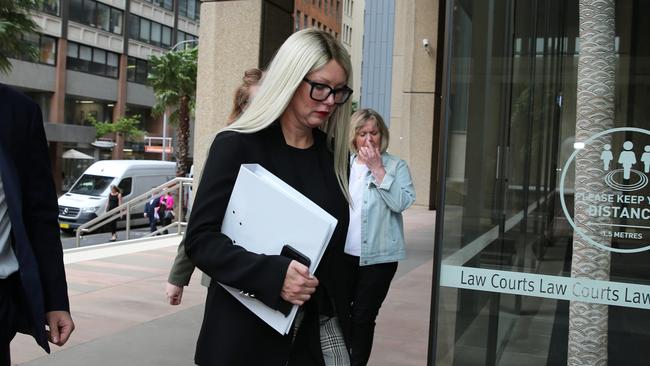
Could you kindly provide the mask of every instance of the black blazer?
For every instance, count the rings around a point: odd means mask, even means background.
[[[44,131],[42,116],[39,106],[28,97],[0,83],[0,169],[11,225],[11,235],[14,252],[18,260],[20,277],[28,308],[16,310],[27,312],[32,322],[31,333],[39,345],[49,352],[49,348],[45,331],[45,312],[59,310],[69,311],[66,280],[63,262],[63,256],[58,225],[58,204],[51,171],[47,144]]]
[[[161,197],[157,197],[153,199],[153,203],[151,203],[151,199],[148,200],[145,204],[144,208],[144,212],[150,220],[154,220],[155,208],[159,206],[160,198]]]
[[[316,153],[309,159],[315,168],[311,177],[305,177],[297,173],[292,147],[287,146],[278,123],[265,129],[251,134],[229,132],[221,133],[215,138],[207,158],[189,222],[185,240],[186,253],[197,267],[214,279],[209,287],[203,323],[197,344],[195,360],[200,365],[211,365],[245,366],[250,365],[285,366],[290,357],[296,359],[291,343],[292,335],[282,336],[252,313],[221,287],[216,281],[227,284],[251,294],[271,308],[282,311],[292,307],[279,296],[290,259],[277,255],[258,255],[233,244],[230,238],[219,231],[241,163],[258,163],[311,199],[338,219],[337,227],[315,274],[320,282],[317,292],[325,289],[329,292],[321,298],[330,297],[344,301],[345,297],[332,273],[338,273],[335,268],[342,258],[348,223],[348,204],[340,190],[334,172],[332,154],[327,147],[325,134],[318,130],[314,131]],[[323,364],[317,330],[317,316],[309,317],[316,325],[311,333],[303,337],[303,325],[298,338],[304,347],[295,347],[308,354],[309,361],[302,360],[290,363],[300,365]],[[307,304],[313,308],[317,303],[313,297]],[[323,187],[314,194],[314,186]],[[345,306],[336,308],[345,312]],[[309,322],[306,314],[304,324]]]

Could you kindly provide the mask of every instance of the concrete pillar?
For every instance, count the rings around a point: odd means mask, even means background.
[[[115,122],[119,119],[125,116],[126,111],[127,93],[127,76],[128,54],[123,54],[120,56],[119,69],[119,75],[117,93],[117,99],[113,111],[112,121]],[[112,152],[112,159],[122,159],[123,155],[124,138],[121,134],[116,134],[115,141],[115,145]]]
[[[216,133],[226,125],[226,121],[231,109],[234,90],[240,85],[244,70],[249,68],[265,66],[277,49],[291,33],[293,6],[293,1],[241,0],[243,1],[225,1],[203,2],[201,8],[197,86],[197,94],[194,136],[194,166],[195,188],[199,181],[207,153]]]
[[[389,150],[407,161],[411,171],[417,195],[416,204],[428,206],[430,202],[430,195],[436,195],[431,189],[431,175],[437,173],[431,168],[433,155],[437,153],[437,141],[433,141],[434,122],[436,52],[438,25],[438,0],[395,0],[395,25],[391,106],[390,127],[391,138]],[[428,39],[430,53],[423,47],[423,39]]]
[[[66,83],[67,51],[67,40],[63,38],[59,38],[57,46],[57,61],[55,73],[55,86],[54,93],[51,98],[49,118],[47,122],[58,123],[65,123],[65,117],[64,113],[65,109]],[[49,144],[50,150],[50,160],[52,167],[52,172],[56,190],[59,195],[62,191],[62,142],[51,141]]]

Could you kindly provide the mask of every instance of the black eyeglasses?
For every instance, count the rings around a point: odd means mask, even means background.
[[[352,94],[353,90],[346,86],[336,89],[331,88],[329,85],[321,83],[315,82],[306,78],[303,78],[303,81],[307,83],[311,86],[310,96],[313,100],[322,102],[328,99],[330,95],[334,95],[334,103],[338,105],[344,104],[349,98]]]

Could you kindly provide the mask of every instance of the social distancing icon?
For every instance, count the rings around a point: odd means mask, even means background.
[[[650,195],[645,188],[649,184],[650,160],[650,130],[633,127],[621,127],[606,130],[593,135],[580,144],[581,148],[575,150],[567,160],[562,171],[560,179],[560,199],[563,211],[569,223],[577,234],[590,244],[601,249],[621,253],[633,253],[650,250]],[[575,187],[565,187],[567,173],[582,151],[581,157],[593,156],[596,160],[592,164],[580,165],[585,169],[590,169],[590,177],[600,176],[605,185],[591,184],[587,182]],[[573,215],[567,207],[565,194],[572,196],[576,211],[580,208],[581,215],[578,225],[574,220]],[[627,239],[624,246],[610,244],[612,239]]]

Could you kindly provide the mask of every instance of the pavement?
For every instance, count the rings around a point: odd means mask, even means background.
[[[13,365],[35,365],[62,366],[87,365],[98,366],[147,365],[168,366],[193,365],[194,348],[202,318],[206,290],[200,284],[200,273],[196,270],[189,286],[185,288],[181,305],[171,306],[166,301],[164,288],[169,270],[175,256],[180,236],[172,234],[151,239],[141,239],[66,250],[64,254],[72,314],[77,327],[67,344],[60,348],[53,346],[51,355],[47,355],[30,337],[18,334],[11,345]],[[408,259],[400,262],[396,276],[378,317],[373,349],[369,365],[384,366],[426,366],[428,342],[433,255],[435,212],[422,207],[412,207],[404,213]]]

